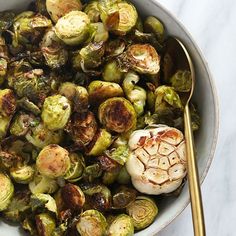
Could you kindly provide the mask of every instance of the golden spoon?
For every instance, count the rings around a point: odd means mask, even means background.
[[[170,37],[166,43],[166,50],[164,56],[164,64],[163,69],[165,78],[170,78],[171,75],[178,70],[185,70],[190,71],[191,75],[192,83],[191,89],[188,95],[184,109],[184,123],[186,143],[187,160],[188,174],[188,180],[190,193],[192,216],[194,231],[194,236],[205,236],[205,229],[204,216],[202,202],[201,192],[199,180],[198,169],[194,149],[194,139],[192,131],[191,123],[191,119],[189,107],[189,103],[192,97],[195,85],[195,76],[194,67],[190,56],[187,50],[183,44],[180,40],[174,37]]]

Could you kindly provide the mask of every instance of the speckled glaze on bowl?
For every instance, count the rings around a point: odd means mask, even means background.
[[[201,117],[201,129],[197,134],[195,139],[200,177],[202,183],[207,173],[213,158],[217,141],[219,121],[218,106],[218,102],[214,83],[207,65],[207,63],[196,44],[187,31],[179,22],[175,17],[164,8],[155,0],[131,0],[143,16],[152,15],[161,19],[166,27],[168,34],[176,36],[184,43],[193,59],[196,73],[196,87],[193,99],[198,105]],[[151,236],[156,234],[173,221],[186,207],[189,203],[188,185],[186,184],[181,194],[178,198],[169,198],[161,203],[159,215],[153,224],[145,230],[135,234],[137,236]],[[22,10],[27,6],[30,0],[0,0],[0,7],[1,11],[11,9]],[[21,231],[17,230],[15,226],[11,226],[0,222],[0,235],[9,235],[13,236],[22,235]]]

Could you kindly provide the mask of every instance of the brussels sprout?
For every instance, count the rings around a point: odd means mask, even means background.
[[[53,197],[52,198],[49,194],[45,194],[40,193],[32,195],[31,194],[30,203],[30,204],[32,211],[41,210],[47,209],[48,211],[56,214],[57,216],[57,208],[56,203]]]
[[[160,57],[154,47],[149,44],[133,44],[135,45],[131,45],[123,55],[121,55],[121,60],[124,66],[125,67],[133,69],[133,70],[143,74],[149,74],[153,75],[158,73],[160,69]]]
[[[112,138],[111,134],[104,129],[99,129],[95,135],[93,139],[89,145],[88,144],[86,154],[90,156],[97,156],[102,154],[112,143]]]
[[[123,236],[132,236],[134,233],[134,226],[132,220],[132,218],[125,214],[120,214],[122,215],[118,215],[112,222],[108,229],[108,235],[111,236],[118,236],[116,235]]]
[[[28,217],[26,218],[25,218],[21,224],[23,229],[31,235],[33,236],[38,234],[37,233],[37,232],[34,220],[32,219],[30,218],[32,217]]]
[[[109,62],[104,66],[103,73],[103,80],[108,81],[106,82],[111,82],[120,83],[122,78],[123,73],[122,72],[120,68],[119,67],[118,63],[114,60],[110,62]]]
[[[98,22],[96,23],[91,23],[91,29],[90,36],[87,41],[92,41],[97,43],[106,42],[108,40],[109,36],[109,34],[107,30],[102,22]]]
[[[51,88],[50,89],[49,79],[44,76],[43,74],[43,70],[41,69],[35,69],[28,72],[24,73],[23,73],[16,77],[16,78],[13,82],[13,87],[17,95],[22,98],[22,97],[26,97],[31,101],[37,104],[41,104],[49,93]]]
[[[128,159],[129,155],[129,149],[127,145],[123,145],[121,146],[120,146],[116,148],[111,149],[111,150],[106,152],[106,155],[113,160],[117,162],[121,165],[124,165]]]
[[[56,130],[63,129],[67,123],[70,117],[71,113],[71,106],[69,101],[66,97],[59,95],[52,95],[54,96],[47,97],[44,102],[41,116],[43,121],[48,128],[48,129],[52,130]]]
[[[55,26],[55,32],[58,37],[59,38],[65,43],[69,45],[77,45],[82,43],[88,38],[90,29],[90,21],[88,17],[84,12],[78,11],[71,11],[64,16],[58,20]]]
[[[100,19],[99,1],[97,0],[92,0],[94,1],[90,1],[85,8],[84,11],[88,16],[91,22],[98,22]]]
[[[14,114],[16,107],[16,100],[13,91],[9,89],[5,89],[1,90],[0,88],[0,115],[5,116],[7,117],[12,115],[13,114]]]
[[[76,11],[76,10],[80,11],[82,9],[82,5],[80,0],[66,0],[68,1],[60,0],[46,0],[46,7],[49,14],[52,19],[55,23],[59,20],[58,19],[62,17],[68,13],[72,11]]]
[[[3,34],[1,33],[7,30],[12,26],[14,17],[16,15],[13,12],[9,11],[2,11],[4,12],[0,12],[0,34]]]
[[[137,230],[140,230],[145,228],[151,224],[154,220],[158,213],[158,209],[155,202],[150,198],[142,196],[138,196],[135,201],[128,205],[126,209],[127,213],[132,219],[134,224],[134,228]]]
[[[6,59],[4,58],[0,58],[0,85],[3,84],[4,80],[5,82],[5,77],[7,73],[7,66],[8,64]]]
[[[126,41],[122,40],[124,39],[119,38],[118,39],[110,40],[110,41],[106,43],[106,53],[108,58],[110,57],[114,58],[123,53],[126,47]]]
[[[20,108],[30,112],[34,114],[35,115],[39,115],[41,112],[40,108],[32,102],[26,97],[24,97],[18,100],[17,101],[17,106]]]
[[[156,99],[155,104],[155,113],[161,114],[161,113],[165,112],[165,110],[177,108],[182,110],[183,106],[179,96],[174,90],[172,87],[169,87],[164,85],[159,87],[158,87],[155,92]]]
[[[96,80],[97,81],[92,81],[89,85],[88,90],[90,103],[97,105],[105,101],[106,99],[114,97],[121,97],[124,95],[123,92],[122,88],[118,84],[109,82],[107,82]]]
[[[82,147],[86,146],[87,145],[91,142],[95,135],[97,130],[97,123],[95,117],[93,113],[89,111],[90,112],[88,112],[84,114],[74,113],[71,117],[71,119],[67,125],[65,129],[69,134],[74,142],[78,145]]]
[[[116,181],[120,184],[129,184],[131,182],[131,178],[125,166],[123,166],[120,171],[116,179]]]
[[[9,124],[10,126],[11,118],[12,117],[7,117],[3,116],[0,114],[0,141],[5,137],[8,130]]]
[[[22,163],[22,157],[14,153],[7,152],[1,151],[0,152],[0,158],[1,168],[6,169],[10,169],[8,168],[14,167]]]
[[[34,194],[43,193],[48,193],[50,194],[55,192],[58,188],[57,181],[53,179],[49,178],[45,176],[40,175],[37,173],[34,177],[33,181],[29,183],[29,187],[30,191]]]
[[[94,180],[95,179],[101,177],[102,173],[102,169],[100,165],[97,163],[90,165],[85,168],[83,175],[83,179],[84,179],[89,182],[93,182]]]
[[[30,11],[25,11],[27,12],[23,12],[15,17],[14,19],[13,28],[14,31],[13,44],[14,47],[17,47],[19,43],[22,44],[28,44],[34,42],[38,42],[41,38],[42,33],[43,35],[44,30],[52,26],[51,20],[50,20],[46,17],[40,14],[35,14],[34,12]]]
[[[159,42],[163,42],[164,38],[164,35],[165,31],[164,26],[160,21],[160,20],[155,17],[151,16],[150,16],[146,18],[144,22],[144,28],[145,32],[147,32],[154,33],[157,38]]]
[[[16,183],[25,184],[27,184],[33,179],[34,175],[34,168],[30,166],[25,165],[23,166],[22,166],[14,168],[14,167],[10,169],[10,174],[13,179]]]
[[[79,233],[80,234],[86,236],[100,236],[105,235],[106,231],[107,223],[105,218],[99,211],[95,210],[87,210],[81,214],[78,222],[76,225],[77,230]]]
[[[138,75],[137,74],[133,72],[128,72],[130,73],[127,73],[123,82],[123,88],[126,95],[126,96],[133,105],[135,110],[137,114],[137,116],[139,116],[143,114],[145,105],[146,103],[146,97],[147,99],[146,91],[141,87],[136,85],[140,79]]]
[[[5,174],[1,172],[0,173],[0,211],[6,210],[11,201],[14,191],[14,187],[9,177]]]
[[[116,180],[119,173],[119,169],[115,169],[117,170],[109,171],[105,171],[103,174],[102,179],[102,183],[105,185],[109,185],[113,184]]]
[[[126,132],[136,127],[136,113],[132,105],[129,101],[124,98],[120,98],[114,97],[116,98],[111,98],[102,103],[99,107],[99,111],[98,113],[100,122],[108,129],[116,132],[121,133]]]
[[[72,153],[68,156],[70,156],[71,166],[67,173],[65,174],[64,179],[68,180],[70,182],[74,182],[78,181],[82,177],[85,167],[85,161],[82,155],[80,153],[79,155],[75,153]]]
[[[190,71],[183,71],[179,70],[170,78],[170,82],[171,86],[176,90],[174,91],[181,92],[189,92],[191,90],[192,84],[192,80]]]
[[[63,132],[62,130],[58,130],[54,131],[50,130],[41,122],[37,124],[30,128],[30,132],[27,133],[25,137],[26,137],[27,141],[28,141],[34,145],[34,146],[39,148],[43,148],[50,144],[58,144],[62,141],[63,137]]]
[[[54,231],[56,227],[56,223],[55,220],[50,214],[46,213],[42,213],[40,214],[35,216],[35,218],[38,234],[40,236],[51,236],[52,232]]]
[[[113,196],[112,198],[113,206],[114,209],[123,209],[127,207],[130,204],[135,201],[137,192],[136,191],[136,190],[123,186],[121,186],[116,192]]]
[[[88,109],[89,103],[88,105],[89,96],[88,92],[85,87],[75,85],[75,84],[70,82],[66,82],[62,84],[59,89],[59,93],[64,96],[69,100],[73,102],[74,108],[75,111],[81,113],[86,112]]]
[[[136,29],[140,32],[143,32],[144,28],[142,19],[139,15],[136,23],[135,28]]]
[[[118,170],[119,172],[120,168],[120,165],[115,161],[106,155],[105,154],[103,155],[98,157],[98,159],[102,168],[102,170],[104,170],[110,172],[116,171]]]
[[[118,1],[114,2],[110,1],[104,1],[102,2],[106,4],[100,4],[101,18],[106,27],[115,34],[120,35],[126,35],[131,29],[135,27],[138,18],[138,14],[136,8],[130,3],[123,1]]]
[[[85,202],[85,197],[83,192],[80,188],[80,187],[70,183],[68,183],[62,188],[61,193],[62,198],[67,208],[74,210],[78,210],[82,209],[83,206]]]
[[[4,218],[12,222],[20,222],[30,208],[29,204],[30,200],[30,192],[27,190],[20,190],[15,193],[9,205],[5,211],[3,213]]]
[[[57,36],[56,36],[54,28],[52,28],[46,32],[41,43],[41,50],[48,66],[53,69],[59,68],[64,65],[65,65],[68,59],[68,53],[67,51],[63,46],[61,42]]]

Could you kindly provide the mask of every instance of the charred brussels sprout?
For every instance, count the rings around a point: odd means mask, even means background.
[[[5,174],[1,172],[0,173],[0,211],[2,211],[6,209],[10,203],[14,192],[14,186],[11,181],[9,177]]]
[[[42,41],[41,44],[41,49],[46,62],[49,67],[53,69],[59,68],[64,65],[65,65],[68,59],[68,53],[66,49],[63,46],[61,42],[57,36],[56,36],[54,28],[48,30],[44,36]]]
[[[106,44],[106,53],[108,58],[114,58],[119,55],[123,53],[126,47],[126,43],[127,43],[126,41],[120,38],[117,39],[111,40],[109,40]]]
[[[24,159],[20,156],[14,153],[7,152],[1,151],[0,152],[0,162],[1,168],[6,169],[8,169],[12,167],[16,167],[16,166],[21,164],[23,160]]]
[[[85,168],[84,171],[83,175],[83,179],[88,182],[92,182],[96,179],[100,177],[101,177],[102,173],[102,169],[100,164],[99,163],[95,163],[95,164],[90,165]]]
[[[55,32],[58,37],[59,38],[65,43],[69,45],[77,45],[82,43],[88,38],[90,29],[90,21],[88,17],[84,12],[78,11],[72,11],[67,14],[58,20],[55,26]]]
[[[107,223],[105,218],[99,211],[93,210],[88,210],[81,214],[81,215],[77,224],[76,225],[77,230],[79,233],[79,234],[87,236],[101,236],[105,234],[106,232]]]
[[[136,124],[136,113],[131,103],[127,100],[123,98],[119,98],[115,97],[116,98],[111,98],[107,100],[100,105],[98,115],[99,113],[99,119],[102,124],[109,130],[111,130],[120,133],[127,132],[135,128]]]
[[[122,215],[118,215],[112,222],[108,229],[108,235],[111,236],[118,236],[116,235],[123,236],[132,236],[134,233],[134,227],[133,223],[132,218],[125,214],[120,214]]]
[[[140,230],[145,228],[149,226],[154,220],[158,213],[158,209],[155,202],[150,198],[142,196],[138,196],[135,201],[130,204],[126,209],[127,213],[132,219],[134,224],[134,228],[137,230]]]
[[[42,213],[40,214],[35,216],[36,225],[37,227],[37,231],[39,236],[51,236],[56,227],[56,223],[54,218],[48,213]]]
[[[16,107],[16,101],[15,96],[12,90],[9,89],[5,89],[1,90],[0,88],[0,115],[8,117],[9,116],[13,115],[15,111]]]
[[[89,2],[85,8],[84,11],[88,16],[91,22],[99,22],[100,18],[99,2],[98,0],[94,0],[94,1]]]
[[[121,55],[121,59],[124,67],[130,68],[142,74],[147,74],[154,75],[158,73],[160,69],[160,57],[154,47],[149,44],[133,44],[135,45],[131,45],[123,55]]]
[[[4,32],[10,28],[12,26],[14,17],[16,15],[13,12],[9,11],[4,11],[0,13],[0,33],[1,35],[3,31]]]
[[[59,18],[63,17],[63,16],[72,11],[76,11],[76,10],[80,11],[82,9],[82,5],[80,1],[81,0],[66,0],[68,1],[60,0],[46,0],[46,7],[48,12],[50,16],[54,22],[57,22]]]
[[[123,73],[122,72],[120,68],[119,67],[118,63],[114,60],[114,61],[109,62],[104,66],[103,75],[103,80],[107,81],[108,82],[112,82],[119,83],[121,81]]]
[[[66,97],[59,95],[52,95],[54,96],[47,97],[44,102],[41,116],[43,121],[50,130],[56,130],[63,129],[67,123],[70,117],[71,113],[71,106],[69,101]]]
[[[91,104],[95,104],[96,105],[101,103],[107,99],[109,98],[116,97],[122,97],[123,95],[123,91],[119,84],[108,82],[100,81],[96,80],[96,81],[91,82],[89,86],[88,87],[89,99]]]
[[[124,91],[126,95],[126,96],[133,105],[135,110],[137,114],[137,116],[139,116],[143,114],[145,105],[146,103],[146,97],[147,99],[146,91],[141,87],[136,85],[139,81],[140,80],[139,76],[135,73],[133,72],[129,72],[125,77],[123,84]]]
[[[83,147],[87,145],[91,142],[95,135],[97,130],[97,123],[94,115],[92,112],[88,112],[84,114],[75,113],[71,116],[71,120],[69,122],[66,127],[66,130],[70,135],[72,139],[75,143],[81,147]]]
[[[68,151],[58,145],[54,144],[47,146],[40,152],[38,157],[37,158],[36,165],[39,172],[43,175],[50,178],[54,178],[62,176],[64,176],[69,169],[70,167],[70,160]]]
[[[25,184],[27,184],[33,179],[35,170],[34,169],[33,167],[26,165],[10,169],[10,174],[13,179],[16,183]]]
[[[189,92],[191,90],[192,84],[192,80],[190,71],[183,71],[179,70],[170,78],[170,82],[171,86],[176,90],[174,91],[181,92]]]

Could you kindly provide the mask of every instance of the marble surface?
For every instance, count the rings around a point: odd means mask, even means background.
[[[236,159],[234,151],[236,151],[236,99],[233,97],[236,93],[236,67],[235,63],[236,45],[236,0],[178,0],[157,0],[164,6],[172,12],[186,27],[196,41],[204,54],[214,78],[219,98],[220,112],[220,130],[217,150],[211,167],[202,187],[202,191],[204,204],[207,236],[232,236],[236,235],[235,231],[236,213],[236,173],[235,169],[236,165]],[[171,225],[158,234],[158,236],[189,236],[193,235],[191,216],[191,210],[189,206]]]

